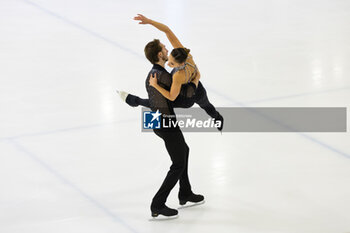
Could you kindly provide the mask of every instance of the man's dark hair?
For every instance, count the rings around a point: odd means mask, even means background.
[[[155,63],[159,62],[158,53],[162,51],[162,46],[161,48],[160,41],[158,39],[154,39],[154,40],[150,42],[146,45],[144,50],[146,58],[153,64],[157,64]]]

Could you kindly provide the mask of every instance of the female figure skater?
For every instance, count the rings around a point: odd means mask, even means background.
[[[159,91],[164,97],[173,102],[174,107],[188,108],[192,106],[195,102],[209,114],[215,121],[219,121],[221,123],[217,130],[222,131],[223,125],[223,117],[216,110],[214,106],[210,103],[205,89],[200,81],[200,73],[194,61],[189,49],[185,48],[168,26],[150,19],[140,14],[133,19],[140,21],[139,24],[150,24],[166,34],[167,38],[174,48],[169,57],[167,57],[169,67],[173,68],[172,73],[172,83],[169,90],[166,90],[157,83],[156,72],[149,78],[149,84]],[[149,107],[149,101],[127,93],[125,92],[119,92],[123,100],[132,106],[143,105],[141,106]]]

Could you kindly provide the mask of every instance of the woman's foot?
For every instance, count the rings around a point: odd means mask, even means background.
[[[215,119],[215,122],[220,122],[219,126],[216,128],[221,132],[222,132],[224,121],[224,119],[222,115],[218,113],[218,115]]]
[[[129,93],[122,91],[116,90],[116,91],[124,103],[125,101],[126,103],[126,99],[129,94]]]
[[[140,105],[136,103],[138,97],[130,94],[124,91],[122,91],[116,90],[122,101],[126,103],[130,106],[135,107],[139,106]]]

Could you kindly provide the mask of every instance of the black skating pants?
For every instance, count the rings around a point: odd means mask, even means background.
[[[180,129],[178,127],[171,130],[155,129],[154,131],[159,137],[163,139],[167,150],[172,162],[172,164],[161,186],[158,191],[153,198],[151,206],[151,210],[154,209],[158,209],[163,208],[165,204],[168,196],[170,192],[174,187],[179,180],[180,190],[178,195],[184,196],[188,196],[192,194],[191,186],[189,180],[188,174],[188,170],[189,148],[186,143],[183,135]]]

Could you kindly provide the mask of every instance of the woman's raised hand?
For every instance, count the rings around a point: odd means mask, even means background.
[[[150,24],[152,20],[149,19],[141,14],[136,14],[138,15],[134,17],[134,20],[138,20],[140,21],[139,24]]]

